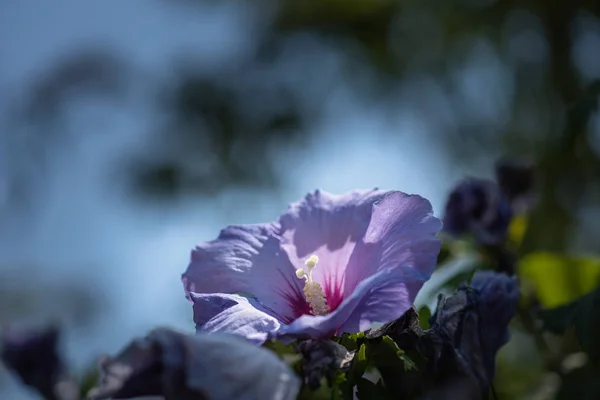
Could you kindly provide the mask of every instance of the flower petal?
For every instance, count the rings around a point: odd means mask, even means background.
[[[368,229],[362,241],[358,243],[352,255],[347,268],[344,292],[345,297],[351,294],[360,282],[380,270],[388,268],[400,268],[410,282],[408,295],[411,304],[424,282],[429,279],[437,261],[437,257],[441,246],[441,241],[434,236],[442,229],[442,222],[434,216],[430,202],[418,195],[410,195],[397,191],[389,193],[373,206],[372,215]]]
[[[298,268],[303,266],[303,261],[314,253],[319,257],[319,266],[313,270],[312,278],[323,286],[330,308],[335,309],[341,302],[343,298],[343,284],[345,270],[356,243],[361,240],[368,228],[374,203],[385,196],[388,192],[376,190],[360,191],[355,191],[342,195],[335,195],[318,190],[295,203],[291,204],[288,210],[280,217],[282,245],[293,265]]]
[[[298,310],[308,309],[303,293],[302,282],[295,277],[295,268],[290,262],[285,253],[281,251],[279,238],[277,234],[278,226],[274,224],[264,224],[260,225],[247,225],[231,226],[221,231],[219,237],[215,240],[198,245],[191,255],[191,262],[182,277],[184,288],[189,298],[189,292],[202,293],[228,293],[245,292],[251,294],[276,313],[279,319],[291,321],[299,315]]]
[[[280,323],[277,319],[270,315],[268,310],[255,299],[246,298],[238,295],[218,294],[204,294],[190,293],[193,302],[194,318],[197,332],[224,332],[242,336],[255,343],[262,344],[270,333],[279,329]]]
[[[368,228],[363,239],[357,243],[351,256],[345,274],[344,300],[337,309],[330,314],[323,317],[303,316],[288,326],[281,328],[280,335],[318,337],[338,332],[357,332],[367,329],[375,322],[390,322],[400,317],[409,309],[422,285],[430,276],[434,268],[442,241],[433,236],[441,229],[441,221],[433,216],[431,204],[422,197],[398,192],[387,192],[384,197],[372,206],[372,214]]]
[[[388,322],[398,318],[406,312],[411,306],[412,302],[409,296],[410,288],[415,283],[410,275],[412,268],[405,272],[401,269],[392,269],[388,268],[378,272],[360,283],[352,294],[342,302],[336,310],[325,316],[319,316],[303,315],[291,324],[283,327],[273,336],[296,338],[319,338],[341,332],[355,333],[369,329],[374,322]]]

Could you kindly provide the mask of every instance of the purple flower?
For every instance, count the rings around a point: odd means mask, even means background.
[[[239,337],[225,334],[189,335],[167,328],[159,328],[149,333],[146,337],[135,339],[116,356],[104,358],[100,364],[101,379],[98,386],[89,391],[87,398],[91,400],[140,398],[144,396],[158,396],[162,399],[213,400],[289,400],[296,399],[302,382],[288,366],[273,353],[265,349],[256,347]]]
[[[444,232],[454,236],[460,236],[469,233],[480,243],[487,245],[496,245],[504,242],[512,216],[512,209],[509,200],[496,183],[489,180],[470,178],[459,183],[451,193],[446,204],[444,219]]]
[[[486,333],[482,339],[482,344],[484,356],[484,361],[487,371],[493,376],[495,361],[495,356],[499,349],[509,341],[509,332],[508,325],[516,313],[520,292],[517,282],[515,277],[503,273],[499,273],[492,271],[478,271],[474,276],[470,285],[480,293],[479,309],[481,321],[481,325]]]
[[[449,380],[455,382],[460,380],[459,376],[477,383],[482,393],[486,393],[494,377],[496,355],[500,348],[509,341],[509,323],[516,313],[519,296],[519,288],[515,277],[492,271],[476,271],[470,286],[462,286],[450,297],[441,296],[436,312],[430,320],[431,327],[428,334],[440,339],[433,342],[453,347],[453,351],[446,351],[442,348],[437,351],[437,355],[430,359],[437,359],[441,365],[444,361],[452,367],[446,372],[459,375]],[[455,398],[468,398],[463,395],[455,394]],[[449,360],[442,359],[450,356]]]
[[[198,331],[224,331],[240,334],[258,343],[271,336],[306,337],[317,338],[344,332],[356,332],[368,329],[373,322],[388,322],[396,319],[409,309],[418,291],[432,273],[440,247],[440,241],[434,236],[441,228],[441,221],[433,216],[430,203],[422,197],[394,191],[353,191],[343,195],[334,195],[321,191],[316,191],[295,203],[274,223],[233,226],[223,229],[216,240],[200,244],[192,252],[190,265],[182,278],[187,297],[194,303],[194,317]]]

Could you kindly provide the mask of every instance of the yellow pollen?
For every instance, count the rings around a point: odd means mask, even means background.
[[[325,315],[329,313],[330,309],[327,303],[322,286],[318,283],[312,281],[311,272],[316,266],[319,260],[318,256],[312,254],[305,262],[308,271],[306,271],[302,268],[296,269],[296,276],[300,279],[306,279],[304,290],[305,297],[310,307],[311,313],[314,315]]]
[[[318,256],[314,255],[311,255],[305,262],[305,264],[309,270],[310,270],[315,267],[319,260]]]
[[[327,304],[325,296],[322,288],[320,284],[316,282],[306,282],[304,289],[304,293],[307,301],[309,303],[310,309],[313,315],[326,315],[329,313],[330,309]]]
[[[307,275],[303,268],[300,268],[296,270],[296,276],[300,279],[302,279],[307,276]]]

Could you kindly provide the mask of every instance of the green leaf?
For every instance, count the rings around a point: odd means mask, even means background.
[[[346,374],[338,370],[332,383],[332,389],[331,400],[353,400],[353,393],[352,386],[349,385]]]
[[[336,396],[341,392],[341,395],[344,400],[352,400],[354,397],[354,388],[359,380],[361,379],[367,369],[368,363],[366,357],[366,348],[364,344],[361,344],[357,351],[356,350],[348,371],[343,377],[336,377]],[[360,335],[361,338],[365,334],[358,334],[356,335],[343,335],[345,336],[349,336],[348,341],[356,345],[357,336]],[[353,336],[356,340],[352,340]]]
[[[347,380],[350,385],[354,386],[358,381],[364,374],[366,370],[368,363],[366,353],[366,348],[365,344],[362,344],[359,349],[356,353],[352,362],[350,369],[347,374]]]
[[[600,376],[600,371],[589,364],[564,374],[561,378],[561,384],[555,398],[557,400],[587,399],[591,400],[600,398],[600,381],[597,376]]]
[[[582,257],[576,258],[558,254],[540,252],[527,255],[519,262],[518,272],[525,286],[529,285],[535,292],[542,306],[549,308],[561,306],[577,299],[583,295],[590,292],[600,284],[600,259],[592,257]]]
[[[334,391],[327,383],[326,379],[323,378],[319,387],[315,390],[311,390],[305,385],[301,390],[297,398],[299,400],[332,400],[336,399]]]
[[[429,329],[430,325],[429,324],[429,320],[432,315],[432,313],[429,307],[425,305],[425,306],[421,307],[418,312],[419,320],[419,324],[421,328],[421,329],[425,330]]]
[[[339,339],[338,343],[343,346],[349,351],[353,351],[358,349],[358,344],[360,340],[364,338],[364,332],[358,332],[360,333],[352,334],[344,333],[340,339]]]
[[[357,398],[360,400],[391,400],[394,398],[392,395],[383,384],[383,383],[380,379],[377,384],[363,377],[357,384]]]
[[[293,344],[286,345],[279,341],[272,339],[265,342],[263,346],[276,354],[284,361],[290,366],[297,367],[298,362],[302,359],[302,355],[298,354],[293,345]]]
[[[450,258],[452,254],[451,249],[447,241],[444,241],[441,246],[439,254],[438,253],[437,264],[438,266],[443,264],[450,259]]]
[[[95,362],[94,364],[89,366],[84,370],[82,374],[78,380],[79,392],[79,398],[85,398],[92,388],[96,385],[100,378],[99,370]]]
[[[342,371],[338,370],[330,385],[326,377],[322,377],[319,387],[313,391],[305,384],[297,398],[304,400],[353,400],[353,389],[348,384],[346,376]]]
[[[281,342],[274,339],[270,339],[263,344],[263,347],[267,348],[275,353],[280,356],[284,355],[293,354],[298,354],[294,348],[293,344],[284,344]]]
[[[401,367],[403,371],[409,371],[417,369],[416,365],[393,340],[388,336],[384,336],[381,338],[370,340],[366,342],[366,357],[369,363],[377,368],[396,368]]]
[[[544,329],[557,334],[563,334],[568,331],[573,331],[583,350],[586,351],[592,360],[600,360],[600,323],[600,287],[596,290],[567,305],[552,309],[544,310],[539,314],[544,323]]]

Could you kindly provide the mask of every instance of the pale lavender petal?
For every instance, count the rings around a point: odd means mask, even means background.
[[[244,292],[260,299],[261,303],[273,310],[281,320],[290,321],[299,316],[301,312],[308,309],[303,294],[303,282],[295,277],[295,268],[290,262],[285,252],[281,251],[280,242],[277,232],[279,226],[272,224],[250,225],[231,226],[221,231],[219,237],[215,240],[198,245],[191,255],[191,261],[182,279],[186,293],[234,293]]]
[[[313,272],[313,279],[323,286],[331,308],[335,309],[343,299],[343,290],[344,272],[357,241],[361,240],[368,228],[374,203],[385,196],[388,192],[376,190],[360,191],[355,191],[342,195],[335,195],[318,190],[295,203],[291,204],[288,210],[280,217],[282,245],[293,265],[298,268],[303,267],[304,262],[310,255],[314,254],[318,256],[320,260],[318,266]]]
[[[189,293],[193,302],[194,318],[197,332],[224,332],[242,336],[253,342],[260,344],[266,340],[269,334],[279,329],[281,324],[276,318],[270,315],[270,311],[255,299],[243,297],[238,295],[218,294],[205,294]]]
[[[400,273],[406,277],[410,284],[401,286],[408,288],[409,301],[412,302],[424,282],[429,279],[435,266],[441,245],[441,241],[434,236],[441,230],[442,224],[440,220],[433,216],[433,212],[430,202],[418,195],[409,195],[398,191],[389,193],[373,206],[372,215],[369,226],[363,240],[357,244],[347,267],[344,291],[344,296],[350,295],[361,281],[383,269],[401,269]]]
[[[405,271],[397,268],[382,270],[358,284],[354,292],[333,312],[325,316],[318,316],[304,315],[289,325],[283,326],[273,335],[283,338],[318,338],[344,332],[352,333],[366,330],[375,322],[387,322],[398,318],[402,315],[411,307],[412,303],[409,297],[410,287],[414,283],[410,274],[413,270]]]

